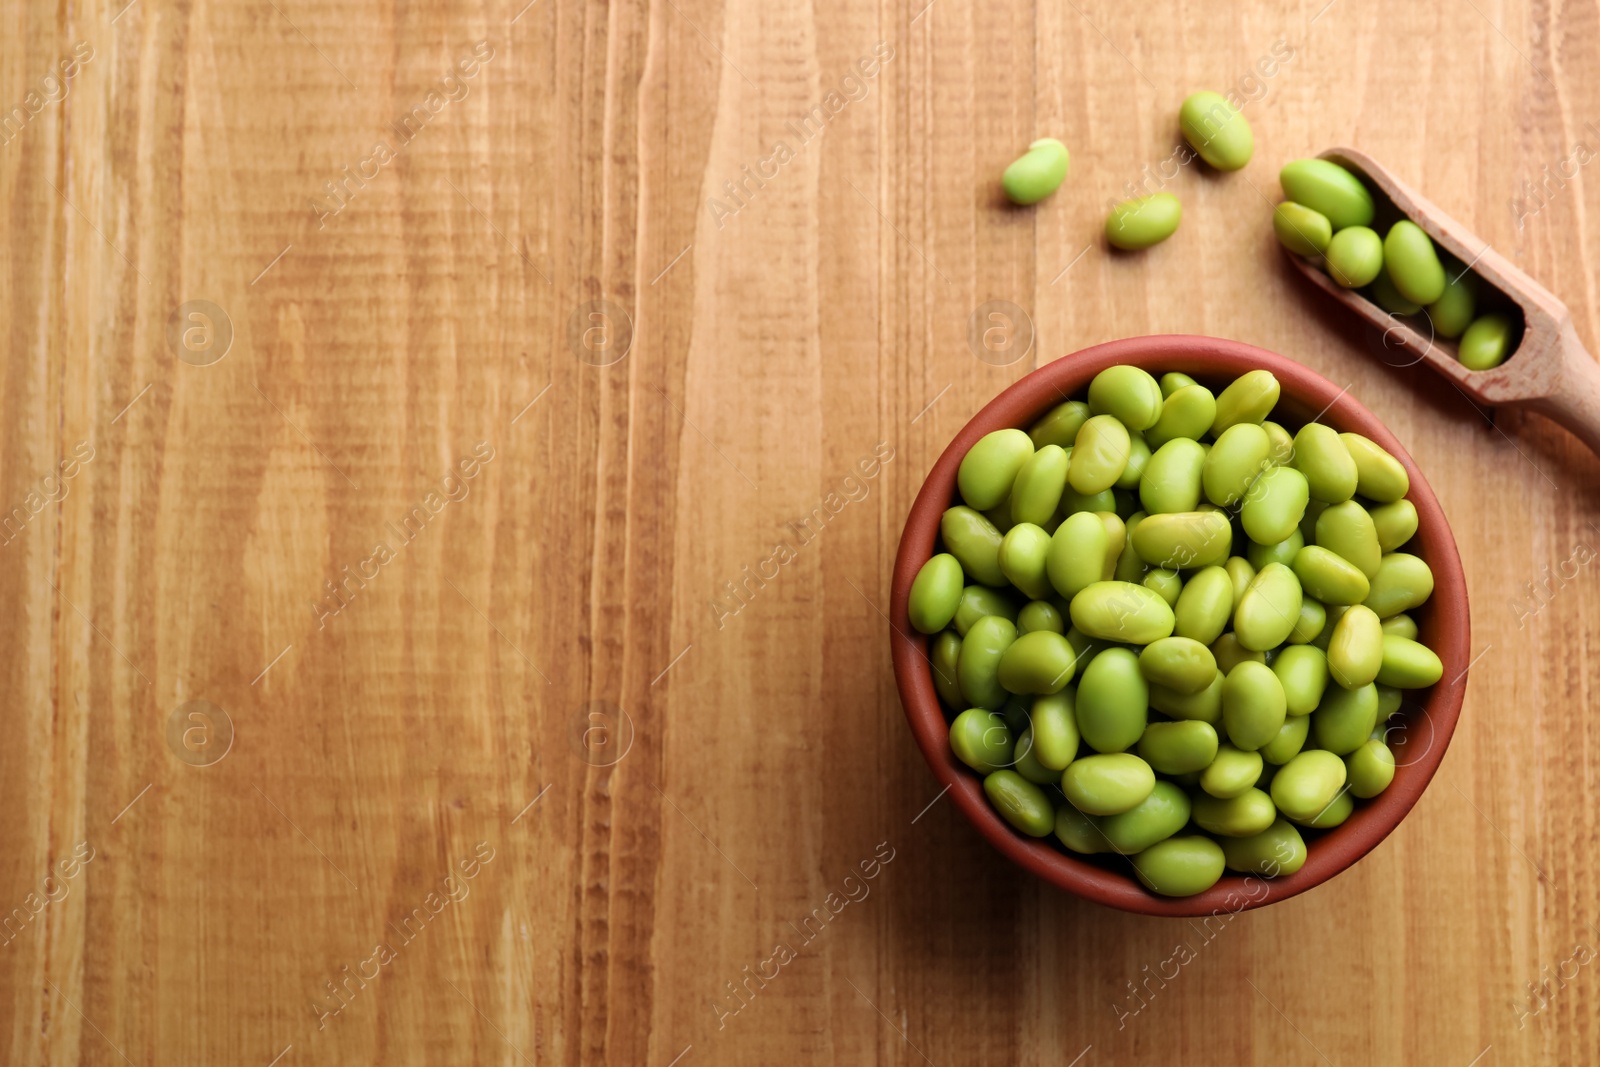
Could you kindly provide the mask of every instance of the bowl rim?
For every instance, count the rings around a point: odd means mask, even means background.
[[[1326,377],[1288,358],[1244,342],[1197,335],[1150,335],[1105,342],[1062,357],[1031,371],[992,399],[957,433],[930,470],[908,514],[896,556],[892,580],[889,636],[897,687],[908,724],[932,771],[965,817],[1007,858],[1061,889],[1111,907],[1149,915],[1191,917],[1233,913],[1284,900],[1317,886],[1351,866],[1389,835],[1420,798],[1444,757],[1461,711],[1470,663],[1470,626],[1466,580],[1448,520],[1434,492],[1407,450],[1377,416]],[[1214,887],[1190,897],[1166,898],[1147,891],[1130,872],[1114,872],[1056,847],[1052,839],[1030,839],[1013,830],[986,801],[981,779],[953,756],[947,741],[948,726],[934,687],[927,650],[931,638],[912,629],[906,610],[911,584],[922,564],[934,554],[941,514],[956,499],[956,476],[961,458],[980,437],[996,429],[1027,426],[1056,404],[1082,393],[1098,371],[1125,362],[1157,374],[1175,370],[1199,377],[1233,377],[1258,367],[1273,371],[1282,386],[1282,402],[1320,413],[1307,418],[1368,437],[1400,460],[1410,476],[1409,498],[1418,511],[1418,532],[1405,548],[1427,560],[1435,581],[1424,635],[1444,666],[1443,680],[1428,691],[1413,723],[1427,726],[1427,747],[1414,759],[1404,755],[1391,786],[1364,804],[1344,823],[1309,843],[1306,862],[1296,874],[1270,878],[1227,871]]]

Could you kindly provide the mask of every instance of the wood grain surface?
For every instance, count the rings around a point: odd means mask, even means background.
[[[512,0],[481,5],[3,1],[0,20],[0,596],[7,608],[0,652],[0,1020],[5,1064],[1062,1064],[1589,1064],[1600,1062],[1600,715],[1600,461],[1547,421],[1486,416],[1425,367],[1398,367],[1277,254],[1268,217],[1280,164],[1338,143],[1368,151],[1568,302],[1581,339],[1600,351],[1594,158],[1600,150],[1600,20],[1593,7],[1471,0],[1230,5],[1044,4]],[[899,712],[882,613],[899,528],[924,471],[971,413],[1030,368],[1105,339],[1155,332],[1211,333],[1265,345],[1348,386],[1406,442],[1451,515],[1472,589],[1476,664],[1460,728],[1440,773],[1409,820],[1358,867],[1302,898],[1208,926],[1123,915],[1056,894],[1003,864],[938,796]],[[1226,177],[1173,163],[1178,101],[1197,87],[1239,94],[1258,141],[1252,164]],[[1175,239],[1142,255],[1110,254],[1098,232],[1107,201],[1138,185],[1177,192],[1186,214]],[[997,175],[1036,136],[1072,147],[1068,185],[1034,210],[1002,205]]]

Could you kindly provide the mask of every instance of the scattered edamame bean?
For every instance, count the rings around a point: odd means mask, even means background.
[[[1094,582],[1071,598],[1070,615],[1074,626],[1088,636],[1108,641],[1147,644],[1172,633],[1174,622],[1173,609],[1156,593],[1139,585],[1122,581]]]
[[[1087,496],[1111,489],[1121,475],[1127,463],[1131,447],[1131,441],[1127,428],[1112,415],[1094,415],[1089,418],[1079,430],[1070,458],[1068,482],[1074,492]],[[1115,510],[1110,508],[1098,508],[1094,510]]]
[[[1126,855],[1134,855],[1178,832],[1189,820],[1192,808],[1189,796],[1179,785],[1167,781],[1157,780],[1149,796],[1127,811],[1099,818],[1097,824],[1111,850]]]
[[[1041,765],[1058,773],[1066,768],[1076,756],[1081,742],[1076,720],[1074,690],[1065,688],[1055,694],[1037,697],[1034,701],[1029,713],[1034,742],[1033,754]]]
[[[1414,505],[1407,499],[1399,499],[1368,510],[1378,537],[1380,548],[1384,553],[1392,553],[1409,541],[1415,534],[1418,528],[1418,514]]]
[[[1430,649],[1416,641],[1403,636],[1384,634],[1382,638],[1382,659],[1376,680],[1381,684],[1401,689],[1417,689],[1433,685],[1441,679],[1443,670],[1439,657]]]
[[[1228,671],[1223,687],[1223,724],[1230,742],[1234,747],[1246,751],[1259,750],[1276,736],[1286,717],[1286,701],[1283,687],[1271,669],[1263,663],[1245,659]]]
[[[1199,785],[1209,795],[1223,799],[1236,797],[1255,785],[1263,772],[1264,760],[1258,751],[1246,751],[1229,744],[1221,744],[1213,761],[1202,773]]]
[[[1074,445],[1077,433],[1090,414],[1087,403],[1074,400],[1060,403],[1031,427],[1028,433],[1037,450],[1052,444],[1068,450]]]
[[[1179,112],[1180,128],[1184,138],[1206,163],[1222,171],[1237,171],[1247,164],[1253,153],[1253,134],[1248,123],[1236,107],[1219,93],[1204,91],[1191,94],[1184,100]]]
[[[1049,631],[1064,635],[1066,628],[1065,618],[1060,608],[1046,600],[1033,600],[1024,605],[1019,612],[1016,620],[1019,636],[1036,631]]]
[[[1369,683],[1355,688],[1344,688],[1338,685],[1327,688],[1315,714],[1310,716],[1313,735],[1317,747],[1341,756],[1353,751],[1368,739],[1377,722],[1378,710],[1378,698],[1375,686]]]
[[[1045,630],[1032,632],[1018,637],[1006,647],[999,660],[997,678],[1001,686],[1010,693],[1021,695],[1045,695],[1057,693],[1071,680],[1076,666],[1076,655],[1064,635]]]
[[[1059,445],[1049,444],[1039,448],[1022,465],[1010,490],[1010,518],[1013,523],[1032,523],[1043,527],[1055,516],[1065,487],[1070,460],[1067,451]]]
[[[1393,552],[1382,556],[1371,582],[1371,588],[1363,603],[1383,618],[1413,609],[1426,602],[1435,587],[1431,570],[1423,560],[1411,553]]]
[[[1208,646],[1218,639],[1232,617],[1234,602],[1233,582],[1226,569],[1220,566],[1208,566],[1193,575],[1185,585],[1174,608],[1175,618],[1174,633]]]
[[[1018,205],[1031,205],[1054,193],[1066,178],[1070,163],[1070,152],[1060,141],[1053,138],[1043,138],[1033,142],[1026,153],[1007,167],[1002,176],[1002,186],[1008,198]]]
[[[1309,500],[1309,488],[1305,476],[1293,467],[1277,466],[1261,473],[1246,492],[1241,509],[1241,521],[1247,535],[1259,544],[1272,544],[1284,541],[1297,531]]]
[[[1220,507],[1230,507],[1242,498],[1258,475],[1270,465],[1271,442],[1265,430],[1255,423],[1238,423],[1226,429],[1218,436],[1204,462],[1202,478],[1205,495],[1211,503]]]
[[[1276,877],[1294,874],[1303,866],[1307,855],[1306,845],[1297,828],[1285,819],[1277,818],[1269,828],[1254,836],[1227,838],[1220,842],[1228,869],[1242,873]]]
[[[1296,434],[1294,440],[1294,466],[1306,477],[1310,499],[1331,505],[1344,502],[1355,494],[1358,482],[1358,470],[1339,434],[1330,427],[1317,423],[1307,423]]]
[[[1367,799],[1373,797],[1385,790],[1392,781],[1396,770],[1396,762],[1392,753],[1382,740],[1370,739],[1344,758],[1350,791],[1356,798]]]
[[[1251,651],[1263,652],[1277,647],[1286,641],[1298,620],[1302,599],[1301,583],[1291,569],[1280,563],[1269,563],[1256,574],[1247,587],[1234,612],[1234,631],[1240,644]]]
[[[1335,754],[1321,749],[1312,749],[1301,752],[1278,770],[1271,782],[1270,796],[1277,809],[1289,818],[1302,822],[1313,819],[1327,808],[1340,793],[1345,783],[1347,772],[1344,762]]]
[[[1190,384],[1166,394],[1160,415],[1155,424],[1145,431],[1145,439],[1152,449],[1158,450],[1170,441],[1182,438],[1198,439],[1208,430],[1216,416],[1216,401],[1212,393],[1202,385]]]
[[[1210,428],[1213,435],[1219,437],[1231,426],[1243,423],[1260,424],[1277,404],[1281,391],[1281,385],[1271,371],[1260,369],[1250,371],[1236,379],[1215,398],[1216,414]]]
[[[1138,655],[1141,673],[1151,684],[1165,686],[1184,694],[1193,694],[1206,688],[1215,676],[1217,668],[1215,659],[1207,646],[1190,638],[1175,636],[1160,639],[1149,644]]]
[[[1268,765],[1282,765],[1302,750],[1309,734],[1311,723],[1311,716],[1292,716],[1285,719],[1276,736],[1259,750]]]
[[[1170,775],[1179,775],[1203,770],[1213,762],[1218,750],[1218,736],[1213,726],[1203,721],[1187,720],[1149,724],[1139,742],[1136,752],[1157,772]]]
[[[1357,467],[1357,493],[1380,503],[1389,503],[1399,500],[1409,491],[1409,477],[1403,465],[1385,450],[1364,436],[1354,433],[1340,433],[1341,438]]]
[[[1232,528],[1227,515],[1219,511],[1192,511],[1176,513],[1149,514],[1139,524],[1131,538],[1134,550],[1143,561],[1153,567],[1179,568],[1198,568],[1222,563],[1228,558],[1232,545]]]
[[[1130,431],[1144,431],[1154,425],[1160,417],[1164,403],[1159,383],[1147,372],[1140,368],[1128,365],[1115,365],[1099,372],[1091,382],[1088,391],[1089,408],[1092,414],[1108,414],[1116,418]]]
[[[999,680],[999,665],[1004,652],[1016,639],[1016,628],[1013,622],[1000,616],[986,616],[975,622],[963,639],[957,666],[958,681],[963,695],[971,705],[997,712],[1005,703],[1008,695]]]
[[[1109,243],[1119,249],[1130,251],[1145,249],[1169,238],[1178,228],[1182,214],[1181,204],[1173,194],[1162,192],[1151,196],[1123,201],[1112,209],[1105,222],[1105,234]]]
[[[1272,824],[1278,814],[1270,797],[1258,788],[1252,787],[1234,797],[1224,799],[1202,792],[1193,797],[1191,817],[1196,824],[1210,833],[1226,837],[1249,837],[1263,832]]]
[[[1326,688],[1329,678],[1326,654],[1321,650],[1307,644],[1288,646],[1281,650],[1271,667],[1284,690],[1287,714],[1291,717],[1307,716],[1316,709]]]
[[[940,530],[941,538],[948,551],[956,557],[966,575],[987,586],[999,586],[1005,584],[1005,576],[999,567],[998,554],[1003,535],[993,523],[978,511],[966,506],[954,506],[943,512]]]
[[[1053,539],[1042,527],[1029,523],[1021,523],[1011,528],[1003,537],[996,559],[1007,581],[1027,595],[1030,599],[1038,600],[1052,595],[1055,591],[1047,576],[1047,558]]]

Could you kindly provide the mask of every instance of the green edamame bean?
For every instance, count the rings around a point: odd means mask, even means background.
[[[1221,876],[1224,864],[1223,848],[1210,838],[1199,835],[1169,837],[1150,846],[1133,857],[1131,862],[1140,881],[1151,891],[1161,895],[1177,897],[1195,895],[1212,887]]]
[[[1219,843],[1223,850],[1227,868],[1244,874],[1255,874],[1270,878],[1294,874],[1303,866],[1307,855],[1305,843],[1297,828],[1285,819],[1278,817],[1268,829],[1259,834],[1248,837],[1227,838]]]
[[[1512,349],[1512,336],[1515,328],[1511,320],[1505,315],[1492,313],[1481,316],[1473,320],[1463,333],[1458,344],[1458,360],[1470,370],[1479,371],[1492,369],[1504,362]]]
[[[1087,814],[1099,816],[1113,815],[1130,810],[1151,795],[1155,785],[1155,776],[1149,765],[1137,756],[1123,752],[1082,757],[1070,764],[1062,774],[1062,791],[1075,808]]]
[[[1098,753],[1120,753],[1133,746],[1143,734],[1147,724],[1149,688],[1139,669],[1138,657],[1129,649],[1114,647],[1103,650],[1088,661],[1079,682],[1075,699],[1077,723],[1082,740]],[[1094,810],[1092,814],[1109,814]]]
[[[1341,756],[1351,753],[1369,738],[1378,720],[1378,699],[1375,685],[1369,684],[1347,690],[1338,686],[1329,687],[1314,714],[1310,716],[1313,737],[1318,747]]]
[[[1314,543],[1315,522],[1329,505],[1325,502],[1317,500],[1314,495],[1308,504],[1306,514],[1300,525],[1302,535],[1308,543]]]
[[[1030,782],[1015,770],[1006,769],[992,772],[984,779],[984,790],[990,802],[1016,830],[1033,837],[1045,837],[1054,829],[1055,813],[1048,796],[1040,786]]]
[[[1285,642],[1297,623],[1303,597],[1300,582],[1291,569],[1279,563],[1269,563],[1256,574],[1240,599],[1233,616],[1234,630],[1240,644],[1246,649],[1261,652],[1276,648]]]
[[[1149,724],[1137,745],[1137,754],[1161,774],[1176,775],[1203,770],[1213,762],[1218,750],[1218,736],[1213,726],[1203,721],[1191,720]]]
[[[1076,654],[1064,636],[1050,631],[1036,631],[1016,638],[1005,649],[999,661],[997,678],[1001,686],[1009,692],[1021,695],[1045,695],[1059,692],[1072,678],[1076,664]]]
[[[1068,175],[1071,154],[1063,143],[1053,138],[1041,138],[1031,143],[1027,152],[1008,166],[1002,176],[1002,186],[1008,198],[1018,205],[1031,205],[1054,193]]]
[[[1344,689],[1356,689],[1370,684],[1377,676],[1382,662],[1383,650],[1383,636],[1379,616],[1365,605],[1353,605],[1347,609],[1336,624],[1327,651],[1330,676]]]
[[[1246,660],[1235,665],[1227,674],[1223,687],[1223,725],[1232,746],[1247,751],[1259,750],[1276,736],[1286,717],[1286,702],[1283,688],[1276,675],[1263,663]]]
[[[1259,752],[1242,750],[1230,744],[1221,744],[1215,757],[1202,774],[1199,782],[1200,788],[1213,797],[1227,799],[1238,796],[1254,786],[1263,773],[1264,761]]]
[[[1270,796],[1277,809],[1289,818],[1302,823],[1314,819],[1328,808],[1341,793],[1346,780],[1346,764],[1336,755],[1325,750],[1314,749],[1301,752],[1280,768],[1272,779]]]
[[[1383,309],[1397,315],[1410,315],[1422,310],[1422,305],[1407,299],[1395,285],[1386,268],[1379,271],[1370,288],[1370,297]]]
[[[1404,689],[1426,688],[1438,682],[1442,676],[1442,664],[1438,656],[1426,646],[1412,639],[1400,636],[1382,635],[1382,659],[1376,680],[1384,685]]]
[[[1146,573],[1140,584],[1157,593],[1171,606],[1175,605],[1182,588],[1182,579],[1176,570],[1152,569]]]
[[[1174,440],[1185,438],[1197,440],[1208,431],[1216,417],[1216,400],[1208,389],[1197,384],[1190,384],[1166,395],[1157,422],[1145,432],[1146,442],[1155,450]]]
[[[1330,427],[1317,423],[1307,423],[1296,433],[1294,440],[1294,465],[1306,478],[1311,499],[1328,504],[1343,503],[1354,495],[1358,482],[1358,469],[1340,435]]]
[[[1085,512],[1096,513],[1115,513],[1117,509],[1117,502],[1112,490],[1108,489],[1092,494],[1081,494],[1074,490],[1069,483],[1063,491],[1059,512],[1064,516]]]
[[[963,588],[954,619],[956,632],[964,637],[974,623],[984,616],[995,615],[1014,621],[1018,619],[1019,606],[1008,592],[980,585],[970,585]]]
[[[1014,524],[1011,518],[1011,510],[1009,493],[1007,498],[993,508],[987,510],[980,513],[991,522],[1002,536],[1011,529]]]
[[[1106,546],[1099,580],[1112,580],[1127,540],[1127,527],[1123,520],[1110,511],[1096,513],[1101,520],[1106,532]]]
[[[1385,450],[1364,436],[1354,433],[1341,433],[1340,438],[1345,444],[1357,467],[1359,494],[1380,503],[1391,503],[1403,497],[1409,489],[1409,477],[1403,465]]]
[[[1272,544],[1263,544],[1251,541],[1246,550],[1246,559],[1258,570],[1270,563],[1277,563],[1292,567],[1293,560],[1304,545],[1304,539],[1297,526],[1287,538]]]
[[[1141,583],[1147,568],[1132,546],[1132,533],[1147,515],[1143,511],[1132,514],[1126,521],[1124,528],[1125,533],[1121,551],[1114,566],[1112,579],[1133,584]]]
[[[1068,482],[1073,492],[1086,496],[1102,493],[1112,488],[1126,467],[1131,449],[1131,440],[1127,428],[1112,415],[1095,415],[1088,419],[1080,430],[1070,457]],[[1111,507],[1095,510],[1115,510]]]
[[[1005,703],[1008,695],[999,678],[999,667],[1002,656],[1017,637],[1015,623],[1000,616],[985,616],[973,624],[963,639],[957,667],[958,679],[962,693],[972,706],[998,711]]]
[[[1260,424],[1277,404],[1281,391],[1280,384],[1270,370],[1255,369],[1233,380],[1216,398],[1216,414],[1210,429],[1213,435],[1220,437],[1229,427],[1244,423]]]
[[[1383,245],[1378,233],[1364,226],[1351,226],[1335,232],[1324,254],[1328,274],[1341,287],[1353,289],[1368,285],[1378,276],[1383,264]]]
[[[1410,500],[1400,499],[1369,510],[1382,552],[1387,553],[1393,552],[1408,542],[1418,530],[1418,515],[1415,507]]]
[[[1227,559],[1232,546],[1232,527],[1226,514],[1219,511],[1191,511],[1174,513],[1149,514],[1138,524],[1131,537],[1134,550],[1147,565],[1170,569],[1199,568],[1219,564]]]
[[[1088,391],[1088,404],[1092,414],[1108,414],[1115,417],[1127,429],[1133,431],[1147,430],[1156,423],[1161,414],[1164,400],[1159,384],[1154,377],[1141,368],[1130,365],[1114,365],[1098,373],[1091,382]]]
[[[1056,693],[1035,698],[1029,713],[1033,738],[1033,755],[1041,765],[1059,775],[1076,757],[1081,742],[1076,720],[1075,693],[1070,686]]]
[[[958,505],[947,509],[941,517],[940,532],[942,541],[948,550],[960,563],[964,572],[979,583],[990,586],[999,586],[1005,583],[1005,575],[999,568],[998,555],[1003,535],[993,522],[972,508]]]
[[[1336,795],[1334,799],[1313,818],[1295,820],[1304,826],[1317,829],[1328,829],[1339,825],[1346,821],[1353,810],[1354,800],[1347,790]]]
[[[1277,812],[1269,795],[1259,789],[1252,787],[1235,797],[1223,799],[1201,792],[1193,797],[1191,817],[1195,824],[1211,833],[1226,837],[1249,837],[1264,832],[1276,820]]]
[[[1265,430],[1255,423],[1238,423],[1224,430],[1214,443],[1204,462],[1202,473],[1203,489],[1208,500],[1219,507],[1230,507],[1242,498],[1258,475],[1271,466],[1271,442]]]
[[[1306,643],[1282,648],[1272,666],[1273,672],[1277,675],[1285,695],[1287,714],[1291,717],[1307,716],[1316,709],[1327,686],[1329,675],[1326,656],[1323,651]]]
[[[1193,574],[1185,585],[1174,608],[1176,635],[1208,645],[1216,641],[1232,617],[1234,602],[1233,582],[1226,569],[1220,566],[1208,566]]]
[[[954,618],[962,593],[964,577],[959,563],[953,555],[941,552],[928,560],[919,571],[913,582],[908,598],[908,613],[912,626],[923,634],[934,634],[948,626]]]
[[[1401,295],[1418,306],[1432,304],[1443,295],[1446,284],[1446,275],[1432,240],[1420,226],[1408,219],[1394,222],[1383,242],[1383,262],[1388,275]]]
[[[942,703],[953,710],[966,707],[966,702],[960,691],[957,668],[962,637],[954,631],[946,630],[937,635],[934,639],[929,657],[936,691]]]
[[[1205,722],[1213,726],[1221,722],[1224,675],[1219,670],[1208,685],[1198,692],[1189,695],[1161,685],[1151,685],[1149,697],[1151,707],[1174,719]]]
[[[1109,243],[1116,248],[1129,251],[1145,249],[1169,238],[1177,229],[1181,221],[1182,211],[1180,201],[1170,193],[1163,192],[1146,197],[1126,200],[1116,205],[1108,215],[1105,225],[1105,234]]]
[[[1190,376],[1181,372],[1165,372],[1158,380],[1164,397],[1168,397],[1179,390],[1186,387],[1196,385],[1196,381]]]
[[[1033,600],[1023,606],[1016,619],[1019,636],[1036,631],[1048,631],[1064,635],[1067,625],[1062,611],[1054,604],[1044,600]]]
[[[1393,552],[1382,556],[1371,582],[1371,589],[1363,603],[1383,618],[1419,607],[1431,596],[1434,586],[1432,573],[1426,562],[1411,553]]]
[[[1148,797],[1127,811],[1097,819],[1097,824],[1112,850],[1124,855],[1134,855],[1180,831],[1190,818],[1191,802],[1184,790],[1174,783],[1158,780]]]
[[[1084,589],[1102,579],[1107,548],[1107,526],[1095,512],[1076,512],[1064,519],[1050,540],[1045,561],[1049,584],[1063,597],[1071,599]]]
[[[1366,799],[1376,796],[1385,790],[1392,782],[1396,769],[1396,761],[1391,751],[1382,740],[1370,739],[1345,758],[1350,793],[1357,798]]]
[[[978,440],[964,456],[958,470],[958,488],[962,498],[969,507],[981,511],[996,507],[1005,500],[1020,469],[1034,453],[1034,446],[1027,433],[1021,430],[1008,428],[991,432]]]
[[[1266,664],[1265,652],[1247,649],[1240,642],[1236,633],[1229,632],[1224,634],[1215,641],[1209,647],[1217,661],[1219,671],[1226,675],[1239,663],[1249,661]]]
[[[1206,457],[1205,451],[1199,443],[1187,437],[1177,437],[1160,446],[1147,463],[1139,488],[1140,499],[1147,514],[1194,512],[1200,503],[1202,491],[1202,472]]]
[[[1073,446],[1080,428],[1090,415],[1087,404],[1081,401],[1062,402],[1031,426],[1028,433],[1037,450],[1052,444],[1065,450]]]
[[[1200,157],[1217,170],[1236,171],[1245,166],[1252,156],[1254,146],[1253,135],[1248,123],[1236,107],[1225,97],[1215,92],[1204,91],[1191,94],[1184,100],[1179,113],[1180,128],[1184,138]]]
[[[1318,545],[1306,545],[1296,554],[1292,567],[1306,594],[1325,604],[1349,605],[1362,602],[1370,593],[1369,579],[1360,569],[1336,553]]]
[[[1291,645],[1303,645],[1312,643],[1322,634],[1326,626],[1327,614],[1324,605],[1310,596],[1303,596],[1300,613],[1288,640]]]
[[[1273,544],[1284,541],[1297,531],[1309,500],[1308,484],[1303,474],[1293,467],[1277,466],[1265,471],[1258,476],[1245,494],[1241,510],[1241,518],[1246,534],[1254,541],[1261,544]]]
[[[1034,752],[1034,741],[1031,728],[1024,728],[1016,743],[1013,751],[1012,768],[1030,782],[1042,786],[1054,786],[1059,784],[1060,770],[1053,771],[1045,767],[1038,761]]]
[[[1010,502],[1010,517],[1013,523],[1031,523],[1042,527],[1056,515],[1065,486],[1070,459],[1066,449],[1052,444],[1037,449],[1021,466],[1011,489]]]
[[[1385,635],[1393,635],[1417,640],[1419,633],[1417,624],[1411,616],[1404,613],[1383,618],[1382,629]]]
[[[1284,724],[1273,738],[1259,750],[1268,765],[1282,765],[1299,753],[1303,748],[1309,734],[1311,722],[1310,716],[1286,717]]]
[[[1390,717],[1400,710],[1404,702],[1404,694],[1399,688],[1375,683],[1378,701],[1377,724],[1375,728],[1375,736],[1382,737],[1384,733],[1384,725]]]
[[[1217,672],[1216,661],[1207,646],[1187,637],[1174,636],[1160,639],[1149,644],[1138,655],[1141,673],[1150,684],[1166,686],[1183,694],[1197,693],[1210,685]]]
[[[952,722],[949,733],[950,747],[957,758],[977,772],[986,775],[1009,765],[1013,751],[1012,736],[1003,719],[994,712],[979,708],[972,708],[962,712]]]
[[[1322,630],[1310,643],[1326,653],[1334,630],[1339,620],[1348,609],[1350,605],[1325,605],[1326,623]]]
[[[1476,309],[1475,284],[1472,276],[1463,271],[1454,272],[1454,280],[1447,279],[1444,291],[1438,300],[1428,306],[1427,311],[1435,336],[1453,339],[1459,337],[1473,321]]]
[[[1280,170],[1280,183],[1287,198],[1324,215],[1335,231],[1348,227],[1369,225],[1375,216],[1375,205],[1371,194],[1358,178],[1345,168],[1326,160],[1312,158],[1292,161]]]
[[[1323,511],[1316,521],[1315,545],[1325,548],[1352,564],[1370,579],[1377,575],[1382,556],[1375,527],[1370,516],[1360,504],[1352,499],[1342,503],[1331,505]]]
[[[1067,804],[1057,808],[1054,834],[1065,847],[1080,854],[1092,854],[1113,852],[1114,848],[1106,838],[1096,818],[1086,815]]]
[[[1037,600],[1052,595],[1055,591],[1047,576],[1047,557],[1052,544],[1052,537],[1039,526],[1024,522],[1015,526],[1004,535],[997,557],[1000,568],[1008,581],[1031,599]]]
[[[1268,458],[1275,465],[1281,466],[1292,465],[1294,454],[1294,437],[1280,424],[1267,418],[1259,424],[1268,434],[1271,450]]]
[[[1319,212],[1292,201],[1279,202],[1274,211],[1273,219],[1274,231],[1280,243],[1293,254],[1310,257],[1319,256],[1325,251],[1333,233],[1332,227],[1327,217]]]
[[[1122,474],[1114,485],[1114,490],[1125,490],[1131,498],[1138,487],[1151,456],[1150,448],[1143,439],[1142,435],[1136,432],[1130,432],[1130,446],[1128,458]],[[1119,509],[1121,506],[1120,499],[1123,494],[1119,493]]]
[[[1072,597],[1070,615],[1074,626],[1091,638],[1134,644],[1147,644],[1172,633],[1174,622],[1173,609],[1156,593],[1139,585],[1120,581],[1094,582]]]

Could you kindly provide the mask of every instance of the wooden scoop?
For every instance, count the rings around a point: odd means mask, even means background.
[[[1380,197],[1376,225],[1384,228],[1403,215],[1424,229],[1437,245],[1453,255],[1522,312],[1524,326],[1520,341],[1502,365],[1486,371],[1470,371],[1458,361],[1455,341],[1432,336],[1427,316],[1394,316],[1359,292],[1340,287],[1313,261],[1290,253],[1290,258],[1307,278],[1384,334],[1384,344],[1401,348],[1447,377],[1468,397],[1486,406],[1519,405],[1539,412],[1568,429],[1600,455],[1600,369],[1576,335],[1568,309],[1561,301],[1437,207],[1395,178],[1388,170],[1358,150],[1333,147],[1320,155],[1360,176]],[[1385,221],[1386,207],[1393,217]]]

